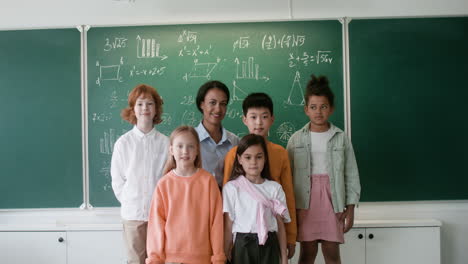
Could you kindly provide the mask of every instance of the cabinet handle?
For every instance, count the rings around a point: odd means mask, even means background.
[[[373,239],[374,237],[374,235],[373,234],[369,234],[369,239]]]
[[[358,237],[360,239],[364,238],[363,237],[363,234],[359,234]]]
[[[64,240],[64,238],[60,237],[58,238],[58,242],[62,243]]]

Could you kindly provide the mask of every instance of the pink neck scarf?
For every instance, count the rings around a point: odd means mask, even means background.
[[[284,218],[288,213],[287,208],[277,199],[268,199],[254,187],[254,186],[245,176],[240,176],[235,180],[231,182],[240,189],[248,193],[254,200],[258,202],[256,222],[257,224],[259,244],[264,245],[267,239],[268,235],[267,225],[265,215],[265,209],[268,208],[272,211],[274,215],[280,215]]]

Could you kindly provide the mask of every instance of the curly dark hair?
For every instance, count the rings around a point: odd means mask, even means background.
[[[334,107],[334,95],[330,87],[329,86],[329,82],[327,77],[326,76],[322,76],[316,77],[316,76],[312,74],[311,76],[311,80],[308,82],[304,96],[305,101],[307,106],[309,97],[314,95],[317,96],[323,96],[327,97],[328,100],[331,107]]]

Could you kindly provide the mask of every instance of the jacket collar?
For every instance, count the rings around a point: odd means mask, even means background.
[[[332,135],[335,135],[337,133],[343,133],[343,130],[342,130],[334,125],[332,124],[334,123],[329,122],[331,133],[332,131]],[[302,133],[306,133],[308,134],[310,130],[309,131],[310,122],[310,120],[301,130]]]

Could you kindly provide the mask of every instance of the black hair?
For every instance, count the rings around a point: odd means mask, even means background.
[[[206,95],[209,90],[216,88],[222,90],[226,95],[227,99],[227,103],[229,103],[230,95],[229,89],[228,88],[225,84],[221,82],[216,80],[212,80],[205,83],[199,88],[196,98],[196,104],[198,109],[202,114],[203,112],[200,106],[201,102],[204,101]]]
[[[312,74],[311,76],[311,80],[308,82],[304,96],[305,101],[307,106],[309,97],[314,95],[317,96],[323,96],[327,97],[328,100],[331,107],[334,107],[334,95],[332,91],[329,86],[329,82],[327,77],[326,76],[322,76],[316,77],[316,76]]]
[[[244,116],[246,116],[250,108],[257,108],[264,107],[268,109],[269,109],[271,115],[273,116],[273,104],[272,100],[268,94],[264,93],[251,93],[243,100],[242,107]]]
[[[229,180],[233,180],[237,179],[240,175],[245,175],[245,172],[242,166],[239,162],[238,157],[242,155],[248,148],[254,145],[260,145],[264,151],[265,163],[263,169],[261,173],[261,177],[268,180],[272,180],[270,175],[269,162],[268,154],[265,139],[261,136],[253,134],[248,134],[241,139],[237,147],[235,160],[234,163],[230,178]]]

